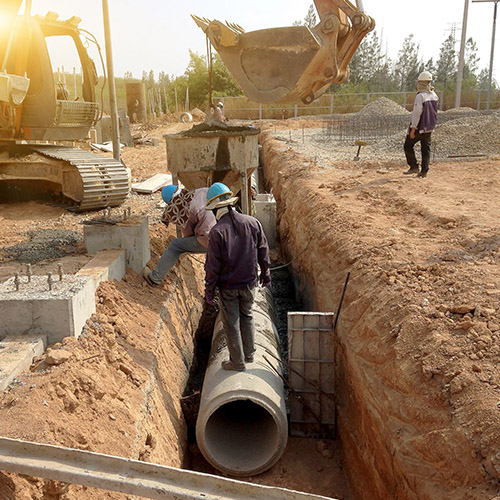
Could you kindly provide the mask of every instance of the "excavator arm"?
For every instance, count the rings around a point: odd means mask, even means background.
[[[348,79],[349,73],[348,65],[357,48],[366,34],[373,30],[375,23],[373,19],[362,12],[358,5],[346,0],[314,0],[320,21],[315,27],[298,26],[258,30],[246,33],[239,25],[192,16],[196,23],[206,34],[245,95],[251,100],[264,103],[295,104],[301,102],[309,104],[322,95],[334,83],[343,83]]]

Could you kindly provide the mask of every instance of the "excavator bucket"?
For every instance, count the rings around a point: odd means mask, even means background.
[[[344,83],[349,75],[348,64],[363,37],[374,28],[374,21],[347,0],[314,0],[321,20],[319,24],[311,29],[305,26],[297,26],[265,29],[246,33],[239,25],[192,16],[196,23],[205,33],[245,95],[253,101],[264,103],[293,104],[300,103],[310,104],[327,90],[332,83]]]

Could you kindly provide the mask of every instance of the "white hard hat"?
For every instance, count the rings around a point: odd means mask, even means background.
[[[224,106],[222,102],[218,102],[217,106],[219,107],[223,107]]]
[[[432,77],[431,73],[427,71],[424,71],[420,73],[417,80],[420,81],[432,81]]]

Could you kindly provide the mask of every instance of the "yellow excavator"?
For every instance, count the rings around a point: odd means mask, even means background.
[[[31,16],[31,0],[27,0],[24,15],[17,15],[23,0],[1,0],[0,8],[0,199],[7,198],[13,190],[23,194],[33,191],[49,192],[59,196],[78,210],[96,209],[121,205],[130,192],[130,172],[121,162],[77,148],[61,145],[68,142],[85,139],[100,117],[101,111],[96,99],[97,73],[94,63],[89,56],[82,40],[82,33],[92,36],[78,27],[81,19],[75,16],[61,21],[56,13],[50,12],[45,16]],[[68,90],[62,82],[56,82],[47,47],[47,38],[70,37],[78,53],[83,75],[81,97],[70,99]]]
[[[375,28],[375,21],[364,13],[361,0],[357,0],[355,5],[347,0],[314,0],[320,21],[315,27],[299,26],[273,28],[247,32],[237,24],[206,19],[196,16],[191,16],[205,33],[245,95],[251,100],[262,103],[293,104],[302,103],[309,104],[326,92],[332,83],[344,83],[349,75],[348,64],[365,35]]]

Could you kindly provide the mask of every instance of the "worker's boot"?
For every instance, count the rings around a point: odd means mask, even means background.
[[[419,174],[419,168],[417,167],[409,167],[411,168],[407,171],[402,173],[405,175]]]
[[[419,173],[418,173],[417,177],[421,178],[425,178],[427,176],[428,170],[423,170]]]
[[[228,360],[221,362],[221,365],[224,370],[245,371],[246,369],[244,364],[240,366],[241,365],[235,365],[232,361]]]

